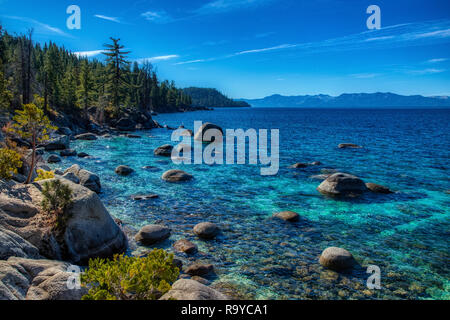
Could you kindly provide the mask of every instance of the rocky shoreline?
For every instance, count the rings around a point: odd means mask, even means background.
[[[71,208],[70,217],[62,237],[53,234],[47,223],[48,218],[41,208],[42,194],[41,196],[42,182],[36,182],[29,185],[22,184],[27,173],[26,167],[10,181],[1,181],[0,208],[0,288],[0,299],[48,299],[52,300],[67,299],[79,300],[85,291],[68,289],[66,283],[71,274],[68,270],[74,266],[85,266],[90,258],[102,257],[107,258],[117,253],[124,253],[128,246],[128,240],[120,221],[114,220],[96,194],[101,192],[101,182],[99,177],[75,164],[63,171],[55,170],[55,176],[74,191],[74,204]],[[172,289],[161,299],[229,299],[222,293],[204,284],[210,284],[206,278],[214,272],[214,266],[195,262],[184,268],[179,259],[176,263],[182,271],[178,281],[173,284]],[[121,134],[132,140],[140,136],[127,134],[116,128],[94,128],[87,132],[72,131],[72,129],[62,127],[51,140],[39,149],[40,158],[36,168],[50,171],[48,164],[58,162],[59,157],[53,154],[44,159],[46,152],[60,151],[60,157],[90,157],[86,154],[69,148],[72,139],[92,141],[101,136],[106,137]],[[385,187],[371,183],[366,183],[354,175],[324,170],[319,179],[323,181],[316,189],[325,196],[338,197],[356,197],[368,192],[385,194],[393,192]],[[351,253],[344,249],[331,247],[324,250],[318,261],[324,267],[335,271],[339,271],[351,268],[357,264]],[[169,227],[155,224],[145,226],[134,236],[134,240],[144,246],[151,246],[170,237],[171,231]],[[199,238],[207,241],[216,237],[220,232],[220,226],[209,222],[203,222],[194,226],[192,232]],[[179,183],[195,178],[190,174],[180,170],[170,170],[163,173],[161,179],[171,183]],[[189,255],[197,253],[197,245],[186,239],[180,239],[173,246],[173,250]],[[274,213],[274,217],[294,224],[301,219],[298,213],[290,211]],[[309,170],[307,168],[321,166],[320,161],[311,163],[297,163],[289,168],[293,170]],[[155,156],[169,156],[173,146],[163,145],[155,150]],[[133,168],[123,165],[115,169],[118,175],[126,176],[133,172]],[[133,126],[126,121],[119,121],[118,126],[122,129],[137,129],[137,124]],[[136,195],[135,201],[157,197],[157,195]],[[154,120],[152,128],[162,128]]]

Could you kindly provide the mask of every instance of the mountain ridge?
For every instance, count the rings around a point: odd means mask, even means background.
[[[389,92],[379,92],[375,93],[345,93],[338,96],[333,96],[324,94],[312,95],[307,95],[285,96],[276,94],[259,99],[236,99],[236,101],[243,101],[248,103],[253,107],[282,107],[315,108],[407,108],[436,107],[441,107],[450,108],[450,98],[447,96],[439,96],[427,97],[419,95],[412,95],[408,96],[396,94]]]

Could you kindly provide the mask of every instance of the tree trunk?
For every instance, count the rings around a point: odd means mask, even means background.
[[[27,184],[31,183],[31,181],[34,169],[36,157],[36,136],[37,135],[33,134],[32,139],[32,158],[28,175],[27,179],[25,183],[26,184]]]

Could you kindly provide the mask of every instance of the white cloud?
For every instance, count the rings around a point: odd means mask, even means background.
[[[235,53],[235,55],[240,55],[252,53],[257,53],[271,51],[283,49],[293,48],[297,46],[298,45],[285,44],[280,45],[266,48],[259,49],[247,50]]]
[[[376,73],[359,73],[357,74],[351,74],[350,76],[354,78],[361,79],[367,79],[374,78],[380,75]]]
[[[151,63],[161,61],[165,61],[174,59],[179,58],[179,55],[166,55],[164,56],[158,56],[146,58],[137,59],[136,62],[140,63],[149,62]]]
[[[177,65],[190,64],[203,62],[207,61],[204,59],[196,59],[198,60],[193,60],[181,62],[176,63],[173,65]]]
[[[104,51],[102,50],[93,50],[91,51],[83,51],[73,52],[73,54],[77,55],[79,57],[91,57],[96,56],[102,53]]]
[[[141,14],[146,20],[157,23],[166,23],[174,21],[174,19],[165,11],[148,11]]]
[[[198,9],[194,10],[195,13],[200,14],[208,14],[215,13],[232,11],[232,10],[245,8],[263,5],[273,1],[274,0],[213,0],[204,5]]]
[[[425,75],[441,73],[446,71],[447,70],[443,69],[427,68],[429,69],[417,70],[411,70],[406,73],[408,73],[414,75]]]
[[[116,17],[111,17],[98,14],[95,14],[94,17],[96,17],[100,19],[111,21],[117,23],[121,23],[120,19]]]
[[[26,22],[32,24],[36,29],[37,34],[38,33],[45,34],[54,34],[59,35],[65,37],[73,38],[72,36],[66,33],[60,29],[49,25],[30,18],[17,16],[7,16],[3,15],[2,17],[9,19],[11,19]]]
[[[432,59],[425,61],[428,63],[436,63],[443,62],[449,60],[446,58],[434,58],[436,59]]]

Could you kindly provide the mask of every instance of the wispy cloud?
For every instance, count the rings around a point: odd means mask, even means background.
[[[264,48],[249,49],[226,55],[219,57],[195,59],[184,63],[193,63],[211,61],[239,56],[247,54],[253,54],[286,50],[295,50],[303,54],[312,54],[320,52],[346,51],[361,50],[384,49],[389,48],[427,45],[431,45],[450,42],[450,20],[439,20],[417,23],[409,23],[390,26],[377,30],[366,31],[356,34],[319,41],[303,43],[274,45],[270,47]]]
[[[178,65],[191,64],[196,63],[205,62],[208,60],[206,59],[198,59],[196,60],[192,60],[181,62],[176,63],[173,65]]]
[[[441,73],[446,71],[447,70],[443,69],[427,68],[429,69],[417,70],[413,70],[407,71],[408,74],[415,75],[425,75]]]
[[[174,59],[179,58],[179,55],[165,55],[163,56],[158,56],[146,58],[137,59],[136,62],[141,63],[149,62],[152,63],[161,61],[165,61]]]
[[[97,14],[95,14],[94,17],[96,17],[100,19],[111,21],[117,23],[122,23],[119,18],[115,17],[111,17],[103,15]]]
[[[145,18],[146,20],[157,23],[166,23],[173,22],[174,20],[166,11],[162,10],[163,11],[148,11],[141,14],[141,16]]]
[[[380,75],[377,73],[359,73],[357,74],[352,74],[349,76],[354,78],[361,79],[367,79],[374,78]]]
[[[199,14],[208,14],[215,13],[226,12],[238,9],[246,8],[251,7],[263,5],[271,2],[274,0],[214,0],[207,3],[194,11],[194,13]]]
[[[449,60],[446,58],[436,58],[432,59],[425,61],[428,63],[436,63],[443,62]]]
[[[90,51],[83,51],[73,52],[73,54],[77,55],[79,57],[93,57],[98,55],[105,51],[103,50],[94,50]]]
[[[3,18],[15,20],[25,22],[30,24],[34,27],[36,32],[42,34],[50,34],[57,35],[70,38],[74,38],[71,35],[66,33],[60,29],[47,24],[41,22],[31,18],[16,16],[12,16],[2,15]]]

